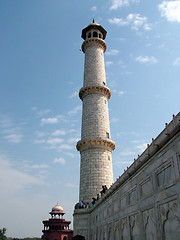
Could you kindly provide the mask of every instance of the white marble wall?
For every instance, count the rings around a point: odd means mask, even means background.
[[[96,203],[92,209],[75,210],[74,215],[74,234],[81,230],[81,224],[77,224],[76,219],[81,216],[82,210],[88,219],[88,223],[85,228],[86,230],[86,240],[137,240],[176,240],[180,239],[180,112],[175,119],[169,124],[168,128],[163,131],[154,142],[158,142],[162,146],[133,173],[133,165],[131,166],[132,172],[129,171],[129,177],[122,182],[124,175],[128,174],[128,170],[119,178],[102,198]],[[138,158],[134,164],[141,164]],[[144,156],[139,157],[144,159]],[[146,153],[145,151],[142,155]]]

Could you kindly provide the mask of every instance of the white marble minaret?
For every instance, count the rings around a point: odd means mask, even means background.
[[[104,62],[104,53],[106,50],[106,44],[104,40],[107,32],[102,26],[94,22],[95,21],[82,30],[82,37],[84,41],[82,45],[82,50],[85,54],[84,75],[84,82],[82,87],[79,92],[79,96],[83,103],[82,124],[81,139],[77,144],[77,148],[80,152],[81,156],[80,175],[80,190],[79,199],[80,201],[89,202],[102,190],[102,185],[106,185],[108,188],[113,183],[112,160],[112,152],[115,148],[115,143],[111,140],[108,107],[108,101],[111,95],[110,89],[106,85],[106,78]]]

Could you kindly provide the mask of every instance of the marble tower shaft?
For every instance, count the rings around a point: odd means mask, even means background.
[[[110,89],[106,85],[106,80],[104,60],[104,53],[106,50],[106,44],[104,40],[107,32],[102,26],[94,22],[92,23],[82,30],[82,37],[85,41],[82,44],[82,50],[85,54],[84,73],[84,79],[83,86],[79,92],[79,96],[83,103],[81,136],[81,140],[77,144],[77,148],[80,152],[81,157],[80,172],[80,186],[79,201],[91,202],[92,198],[97,196],[97,195],[102,189],[102,185],[106,185],[108,188],[113,182],[112,159],[112,152],[115,148],[115,143],[111,140],[108,107],[108,101],[111,95]]]

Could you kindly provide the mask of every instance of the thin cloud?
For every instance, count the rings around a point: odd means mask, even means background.
[[[143,64],[149,63],[152,64],[159,62],[158,61],[154,56],[149,57],[151,56],[144,56],[146,57],[140,56],[135,59],[135,60],[140,63]]]
[[[37,139],[33,141],[35,142],[34,143],[38,144],[42,144],[46,142],[44,139]]]
[[[37,111],[37,115],[41,117],[50,113],[52,111],[49,109],[44,109],[46,110],[42,110],[38,112]]]
[[[13,143],[18,143],[22,142],[23,136],[22,134],[11,134],[9,135],[8,135],[4,137],[8,142]]]
[[[151,26],[150,25],[147,21],[147,17],[142,16],[139,14],[132,14],[132,13],[128,15],[125,19],[119,18],[113,18],[108,20],[109,22],[109,23],[119,26],[131,26],[131,29],[138,31],[138,30],[142,29],[146,31],[147,31],[151,30]]]
[[[122,135],[125,136],[131,135],[134,136],[139,136],[139,133],[132,131],[130,132],[119,132],[115,134],[119,137],[121,137]],[[133,143],[135,142],[133,141],[132,141]]]
[[[42,169],[50,167],[46,164],[34,164],[36,165],[32,165],[31,168],[34,169]]]
[[[43,181],[35,177],[21,171],[17,169],[11,164],[10,160],[6,157],[1,155],[0,158],[0,166],[1,164],[0,173],[0,189],[3,194],[7,195],[11,195],[24,188],[28,185],[39,185],[43,184]]]
[[[109,23],[119,26],[124,26],[129,24],[127,20],[123,20],[122,18],[111,18],[113,19],[108,19]]]
[[[79,135],[79,131],[76,129],[71,129],[67,132],[72,133],[78,133]]]
[[[108,55],[113,56],[118,54],[119,52],[119,50],[114,50],[116,49],[108,51],[107,50],[106,55]]]
[[[113,63],[112,61],[106,61],[105,65],[106,63],[106,67],[108,67],[114,64]]]
[[[125,92],[123,91],[118,91],[118,96],[120,96],[124,95]]]
[[[77,154],[76,154],[69,152],[64,152],[64,154],[68,156],[73,158],[77,157]]]
[[[66,187],[71,188],[78,188],[78,185],[72,183],[68,183],[67,182]]]
[[[119,154],[123,156],[135,155],[136,153],[136,152],[126,149],[124,151]]]
[[[11,119],[9,117],[2,115],[4,116],[0,116],[0,127],[3,128],[7,128],[12,127],[13,123]]]
[[[57,149],[62,150],[72,150],[74,147],[74,145],[63,144],[57,147],[59,148]]]
[[[96,6],[92,6],[90,10],[92,11],[96,11],[97,9],[97,7]]]
[[[121,161],[122,164],[127,164],[128,166],[133,162],[131,161]]]
[[[78,91],[75,91],[75,92],[71,94],[68,98],[71,98],[69,99],[74,98],[78,96]]]
[[[136,147],[140,152],[141,154],[147,147],[147,143],[143,143],[136,146]]]
[[[158,8],[160,12],[162,17],[165,17],[168,21],[172,22],[176,22],[180,23],[180,0],[176,0],[174,1],[163,1],[159,6],[158,4]]]
[[[67,117],[63,115],[57,115],[56,118],[61,121],[67,122]]]
[[[124,6],[129,6],[129,0],[112,0],[112,2],[111,0],[112,4],[110,8],[111,10],[115,10]]]
[[[64,142],[64,140],[60,138],[51,138],[47,140],[47,144],[54,145],[56,145],[60,143]]]
[[[125,38],[121,37],[117,39],[120,41],[125,41],[127,39]]]
[[[111,3],[110,10],[117,10],[118,8],[127,7],[132,3],[138,3],[141,1],[139,0],[111,0]]]
[[[68,112],[69,117],[70,116],[75,115],[80,109],[81,111],[81,106],[76,106],[76,107]]]
[[[26,124],[24,122],[18,123],[13,122],[13,120],[7,116],[5,115],[0,115],[0,122],[1,134],[4,134],[3,138],[7,140],[10,143],[19,143],[23,141],[23,137],[24,137],[22,133],[22,126]]]
[[[129,71],[125,71],[125,72],[122,73],[126,75],[131,75],[133,73]]]
[[[36,106],[32,106],[31,109],[33,111],[37,111],[37,107]]]
[[[35,131],[36,136],[39,138],[46,136],[48,134],[45,132]]]
[[[161,49],[165,47],[165,44],[163,43],[159,45],[158,48]]]
[[[59,163],[64,165],[65,163],[65,159],[61,157],[57,158],[55,158],[53,162],[54,163]]]
[[[53,132],[52,135],[53,136],[61,136],[66,135],[66,131],[64,130],[57,130]]]
[[[121,60],[119,60],[118,63],[119,64],[122,66],[125,66],[124,62]]]
[[[41,125],[50,124],[57,124],[59,121],[57,117],[53,117],[55,118],[42,118],[41,121]]]
[[[178,57],[174,60],[173,65],[174,66],[180,66],[180,57]]]
[[[110,122],[113,123],[114,123],[119,121],[119,119],[114,117],[112,118],[111,118]]]
[[[124,161],[120,160],[122,161],[113,162],[113,165],[117,167],[122,167],[122,165],[125,165],[126,165],[126,166],[131,164],[133,162],[131,161]],[[125,166],[123,166],[123,167],[124,167]]]
[[[144,46],[146,47],[151,47],[152,45],[152,43],[149,43]]]
[[[69,141],[67,142],[71,143],[75,143],[79,141],[79,138],[71,138],[67,140]]]
[[[150,141],[147,140],[133,140],[132,143],[134,144],[134,148],[138,150],[138,152],[142,153],[147,147],[147,143]]]

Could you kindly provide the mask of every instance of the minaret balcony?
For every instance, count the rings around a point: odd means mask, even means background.
[[[82,51],[85,53],[87,47],[93,45],[91,44],[96,44],[102,47],[104,52],[106,51],[107,47],[105,41],[103,39],[96,37],[98,38],[92,38],[85,40],[82,44]]]
[[[86,86],[88,87],[84,87],[80,89],[79,94],[80,99],[83,100],[84,97],[89,94],[94,93],[99,93],[107,97],[107,99],[110,99],[111,95],[111,92],[109,88],[105,86]]]
[[[95,148],[102,149],[106,149],[112,152],[115,148],[115,142],[110,139],[105,139],[107,140],[101,139],[98,139],[94,140],[89,140],[81,141],[83,140],[78,141],[77,145],[76,146],[77,150],[81,152],[82,151]]]

